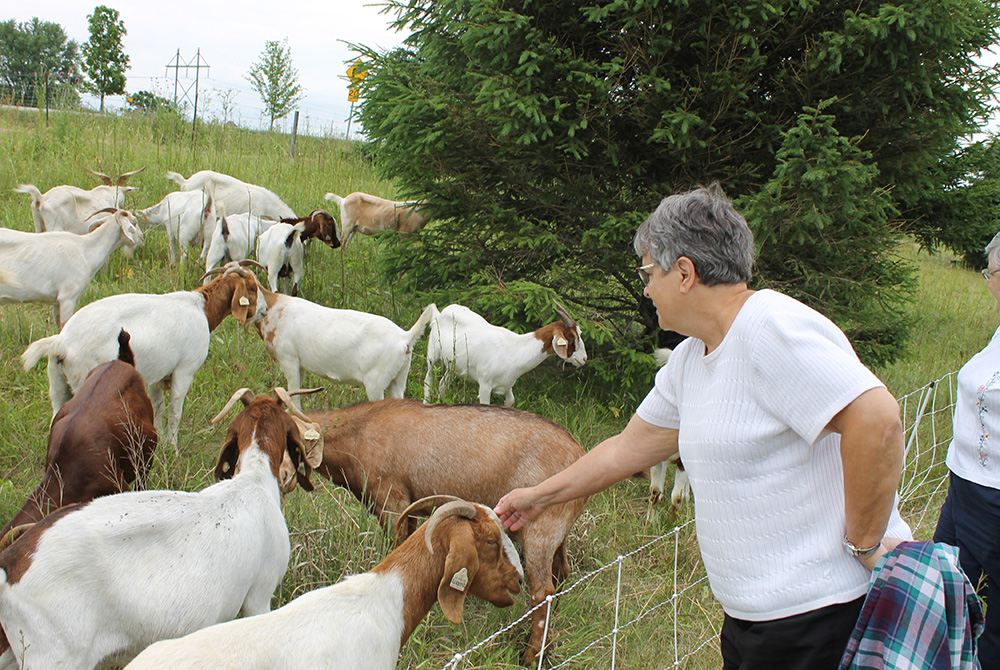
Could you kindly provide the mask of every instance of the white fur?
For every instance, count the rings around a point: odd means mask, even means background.
[[[244,182],[234,177],[208,170],[203,170],[193,174],[187,179],[175,172],[167,172],[167,178],[177,183],[182,191],[203,190],[214,198],[217,207],[224,207],[226,212],[231,214],[250,213],[279,220],[283,218],[297,218],[294,212],[274,193],[264,187]]]
[[[32,343],[22,355],[25,368],[33,367],[42,356],[48,356],[49,393],[54,415],[81,385],[92,367],[118,357],[117,335],[122,327],[129,333],[137,369],[143,377],[155,411],[157,430],[162,438],[166,388],[172,392],[166,435],[167,443],[176,449],[179,425],[185,397],[196,373],[206,358],[209,350],[210,334],[204,297],[196,291],[180,291],[166,294],[118,294],[101,299],[87,305],[66,322],[60,333]],[[261,317],[267,306],[258,289],[256,319]]]
[[[290,548],[278,487],[267,456],[254,443],[242,453],[235,476],[195,493],[168,491],[130,492],[99,498],[55,522],[40,538],[31,565],[18,583],[8,585],[5,574],[0,582],[0,619],[12,648],[4,656],[20,659],[23,670],[89,670],[106,658],[124,662],[155,641],[181,636],[242,614],[250,616],[269,612],[272,593],[286,571]]]
[[[256,324],[268,351],[286,377],[288,390],[301,388],[301,377],[304,370],[326,377],[334,381],[364,385],[369,401],[380,400],[386,397],[403,398],[414,345],[423,334],[434,307],[428,305],[410,330],[404,330],[387,318],[359,311],[328,308],[303,299],[274,293],[274,298],[264,318]]]
[[[651,467],[649,472],[650,478],[651,499],[656,502],[662,499],[665,488],[665,480],[668,467],[672,464],[676,465],[679,461],[679,456],[675,455],[674,457]],[[673,486],[670,497],[672,508],[676,511],[682,503],[689,499],[691,491],[689,477],[681,467],[677,467],[675,471]],[[669,360],[672,350],[668,348],[657,348],[653,353],[658,368],[666,365]]]
[[[444,365],[445,370],[439,384],[439,394],[444,396],[452,374],[474,381],[479,385],[479,403],[489,404],[493,393],[504,393],[506,406],[512,406],[514,401],[512,386],[520,376],[539,365],[549,355],[543,349],[544,343],[532,332],[521,334],[490,324],[482,317],[464,306],[453,304],[436,313],[431,321],[427,353],[427,370],[424,382],[424,403],[429,402],[432,393],[433,365],[439,362]],[[580,328],[575,326],[576,346],[574,353],[566,360],[576,366],[586,363],[587,355]]]
[[[81,235],[68,232],[30,233],[0,228],[0,266],[10,273],[12,282],[0,286],[0,304],[31,302],[52,303],[57,324],[64,324],[73,313],[79,299],[96,273],[106,262],[112,252],[124,243],[130,248],[143,245],[143,235],[132,216],[120,209],[116,214],[108,213],[103,219],[97,218],[89,225],[99,224],[92,232]]]
[[[291,272],[291,278],[286,280],[285,293],[295,294],[303,275],[304,247],[301,236],[305,223],[293,224],[279,222],[272,225],[262,232],[257,239],[257,247],[256,252],[257,260],[267,268],[269,290],[277,292],[279,275],[282,268],[288,266]],[[291,235],[291,245],[287,247],[286,242]],[[291,289],[287,286],[291,283]]]
[[[182,262],[187,260],[187,247],[201,243],[202,248],[200,258],[205,257],[216,221],[214,201],[201,191],[179,191],[169,193],[156,205],[136,212],[137,218],[151,226],[162,225],[167,235],[169,260],[171,265],[176,265],[178,253]]]
[[[125,670],[189,670],[213,668],[219,670],[300,670],[316,668],[336,668],[340,670],[391,670],[396,667],[404,628],[404,601],[402,567],[383,573],[371,572],[350,576],[336,584],[308,592],[271,613],[212,626],[182,638],[157,643],[138,656]],[[508,561],[524,575],[516,551],[502,529],[500,534]],[[440,579],[438,575],[427,572],[426,577]]]
[[[246,213],[230,215],[224,206],[220,206],[221,217],[212,227],[211,237],[206,255],[206,272],[216,267],[220,267],[225,261],[240,261],[251,257],[259,235],[275,224],[274,220]],[[223,236],[223,221],[228,229],[228,236]],[[211,280],[206,278],[205,283]]]
[[[32,199],[31,211],[35,226],[35,232],[54,231],[66,231],[78,234],[87,234],[91,223],[86,220],[95,213],[108,207],[121,208],[126,192],[135,190],[135,187],[100,185],[88,191],[75,186],[65,185],[53,187],[43,195],[35,185],[21,184],[14,189],[15,192],[31,195]]]
[[[361,192],[355,192],[343,197],[330,192],[325,195],[325,199],[337,203],[339,207],[341,220],[341,245],[345,250],[349,241],[357,231],[370,236],[383,230],[392,230],[407,233],[414,232],[425,226],[430,217],[418,212],[415,208],[424,203],[409,201],[392,201]]]

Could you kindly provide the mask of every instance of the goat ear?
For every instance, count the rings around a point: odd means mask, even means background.
[[[566,359],[569,357],[568,348],[568,342],[563,333],[557,330],[552,339],[552,345],[555,352],[560,358]]]
[[[220,452],[215,470],[215,475],[216,481],[220,481],[224,479],[229,479],[233,477],[239,456],[239,451],[236,436],[232,434],[232,439],[228,439],[222,448]]]
[[[234,317],[242,326],[246,326],[247,319],[251,313],[251,301],[246,288],[246,282],[240,281],[235,289],[231,303],[231,311]]]
[[[454,624],[459,624],[462,619],[464,602],[470,585],[479,569],[479,560],[471,524],[455,517],[448,524],[443,524],[436,529],[436,533],[448,532],[448,553],[445,560],[444,572],[438,588],[438,602],[447,619]]]
[[[305,421],[295,416],[290,416],[297,426],[300,438],[302,454],[309,467],[314,468],[318,467],[322,462],[323,458],[323,448],[324,442],[319,424]]]

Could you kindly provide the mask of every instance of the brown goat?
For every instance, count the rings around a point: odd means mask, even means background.
[[[341,244],[336,221],[326,210],[314,210],[309,216],[296,218],[283,218],[280,222],[292,224],[304,223],[304,228],[299,238],[304,242],[313,239],[318,239],[332,248],[338,248]]]
[[[425,226],[429,219],[428,215],[422,213],[418,210],[427,203],[423,201],[416,202],[410,201],[398,202],[361,192],[354,192],[344,197],[328,192],[324,198],[338,204],[341,217],[341,243],[344,250],[355,233],[360,232],[366,235],[372,235],[386,230],[404,233],[413,233]]]
[[[133,481],[139,489],[145,488],[146,477],[158,439],[153,423],[153,409],[141,375],[136,370],[127,332],[123,329],[119,332],[119,359],[101,364],[92,369],[75,396],[61,407],[51,426],[45,469],[41,482],[14,517],[0,532],[0,537],[20,525],[39,521],[53,510],[72,503],[85,502],[98,497],[128,490]]]
[[[388,399],[337,410],[305,414],[320,426],[324,441],[322,462],[314,469],[338,485],[346,488],[375,514],[386,531],[411,502],[432,495],[451,495],[492,507],[511,489],[534,485],[567,467],[585,452],[565,428],[543,417],[512,408],[487,405],[425,405],[412,399]],[[569,573],[565,542],[572,526],[586,504],[586,498],[550,507],[519,533],[532,607],[542,602]],[[524,661],[530,663],[540,650],[547,608],[541,607],[533,614],[531,635]],[[410,534],[412,523],[400,522],[395,534],[397,541]]]

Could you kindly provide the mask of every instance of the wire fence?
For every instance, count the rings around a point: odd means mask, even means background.
[[[693,519],[675,527],[585,574],[516,620],[494,632],[471,647],[455,654],[442,670],[478,667],[477,661],[492,645],[509,643],[507,632],[530,618],[535,608],[548,606],[557,599],[564,608],[583,589],[603,588],[612,593],[613,619],[603,630],[597,630],[583,642],[575,635],[576,648],[568,650],[565,641],[560,645],[557,658],[548,659],[549,668],[598,667],[595,658],[601,658],[600,667],[655,667],[636,660],[643,648],[654,644],[662,650],[664,645],[670,647],[673,660],[666,668],[678,668],[697,656],[706,656],[703,667],[713,667],[717,656],[718,625],[722,617],[721,609],[707,597],[707,579],[691,538],[694,524]],[[899,490],[901,512],[912,528],[916,539],[928,538],[932,533],[947,486],[947,471],[944,460],[951,433],[957,372],[952,372],[898,398],[902,412],[905,438],[904,471]],[[666,593],[654,599],[645,587],[631,592],[624,584],[648,584],[647,574],[653,574],[647,563],[651,554],[657,555],[653,562],[659,567],[658,579],[663,580],[664,564],[673,568]],[[648,621],[657,617],[655,631],[667,630],[666,638],[650,641]],[[554,627],[545,619],[545,635],[560,625],[560,614],[557,608]],[[539,670],[545,662],[545,643],[536,663]],[[631,570],[641,573],[638,579],[623,579]],[[692,619],[699,619],[702,625],[692,625]],[[693,569],[683,565],[693,563]]]

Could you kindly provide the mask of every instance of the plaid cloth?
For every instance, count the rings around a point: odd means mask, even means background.
[[[973,587],[959,566],[957,548],[944,544],[928,542],[904,542],[880,559],[874,570],[870,589],[840,665],[840,670],[852,668],[877,669],[979,669],[976,638],[983,630],[983,612]]]

